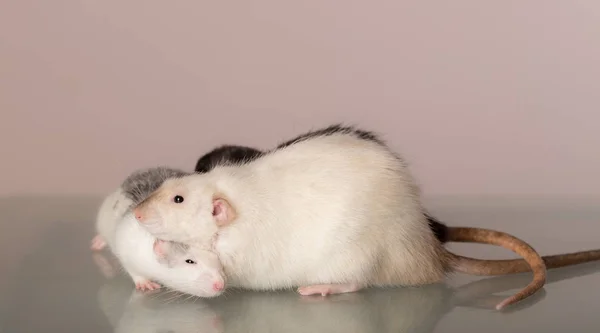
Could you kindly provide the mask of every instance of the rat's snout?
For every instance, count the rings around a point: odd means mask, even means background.
[[[223,290],[225,286],[224,287],[224,282],[221,280],[219,280],[213,283],[213,290],[218,292]]]
[[[144,223],[145,223],[145,215],[143,211],[140,207],[136,207],[133,211],[133,213],[135,217],[139,222]]]

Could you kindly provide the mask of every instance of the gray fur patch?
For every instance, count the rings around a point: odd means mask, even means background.
[[[121,186],[125,196],[132,200],[132,207],[138,204],[144,200],[161,186],[167,179],[183,177],[183,176],[190,175],[190,173],[178,169],[174,169],[166,167],[155,167],[153,168],[142,169],[132,172],[123,182]]]
[[[190,247],[189,245],[177,242],[168,241],[163,244],[164,248],[162,249],[166,252],[164,257],[159,257],[158,260],[161,264],[164,264],[171,268],[176,266],[187,259],[188,252]]]

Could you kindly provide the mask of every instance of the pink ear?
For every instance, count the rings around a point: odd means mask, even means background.
[[[156,239],[153,246],[153,249],[155,253],[158,257],[163,258],[165,257],[165,252],[163,246],[165,245],[165,241],[157,239]]]
[[[216,225],[220,227],[227,225],[235,218],[235,212],[227,200],[218,198],[213,201],[213,214],[215,221]]]

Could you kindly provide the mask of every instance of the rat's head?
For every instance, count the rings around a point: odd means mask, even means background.
[[[133,213],[140,224],[157,238],[170,241],[186,243],[211,240],[219,228],[232,222],[236,215],[236,212],[225,197],[217,193],[212,185],[205,175],[200,174],[166,180],[156,191],[134,208]]]
[[[197,246],[174,242],[161,240],[156,240],[153,247],[157,259],[160,264],[168,267],[168,275],[164,280],[165,285],[170,288],[181,292],[200,297],[216,297],[223,293],[226,281],[223,273],[222,266],[217,255],[213,252]]]

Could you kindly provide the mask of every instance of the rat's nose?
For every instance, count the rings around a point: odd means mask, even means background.
[[[222,281],[218,281],[213,283],[213,289],[216,291],[220,291],[224,289],[224,283]]]
[[[139,208],[135,208],[133,211],[133,213],[135,217],[138,221],[143,223],[143,215],[140,209]]]

